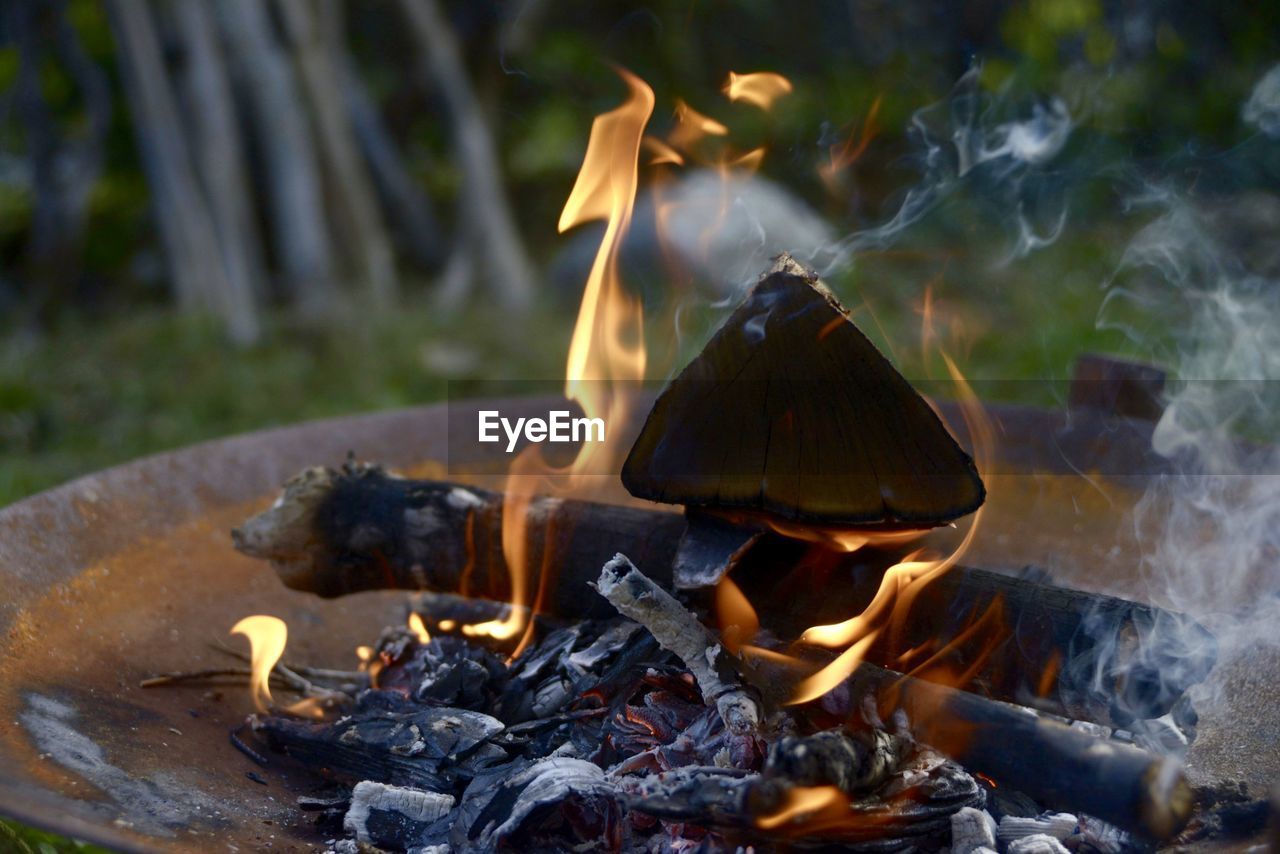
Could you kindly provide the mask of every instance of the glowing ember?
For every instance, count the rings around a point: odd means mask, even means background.
[[[269,683],[271,672],[283,654],[287,641],[287,626],[283,620],[270,615],[253,615],[242,619],[233,626],[230,633],[243,635],[249,640],[251,647],[250,663],[251,667],[251,691],[255,708],[260,712],[266,712],[273,704]]]
[[[792,92],[793,87],[789,80],[781,75],[773,72],[759,72],[740,74],[729,72],[728,78],[722,90],[731,101],[742,101],[766,110],[770,110],[776,100]]]

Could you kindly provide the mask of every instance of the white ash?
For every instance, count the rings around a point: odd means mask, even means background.
[[[362,781],[356,785],[352,793],[351,804],[344,819],[344,830],[353,835],[357,842],[368,843],[376,841],[370,835],[368,824],[373,812],[395,813],[403,817],[406,822],[417,825],[428,825],[447,815],[454,805],[455,799],[450,795],[404,787],[399,787],[372,781]]]
[[[757,730],[764,715],[759,702],[746,690],[733,669],[729,654],[724,651],[717,638],[672,596],[645,576],[625,555],[618,554],[603,567],[595,587],[619,612],[646,627],[660,645],[677,656],[693,675],[706,701],[715,704],[728,729],[738,734]]]
[[[1049,835],[1041,833],[1022,837],[1011,842],[1006,849],[1006,854],[1069,854],[1068,849],[1057,839]]]
[[[571,797],[598,797],[611,799],[616,797],[616,786],[597,765],[585,760],[559,757],[540,760],[522,771],[506,779],[501,785],[509,791],[519,793],[502,823],[488,822],[474,839],[479,850],[495,850],[500,843],[519,831],[521,825],[539,808],[564,801]]]
[[[1100,854],[1120,854],[1134,847],[1129,834],[1109,823],[1089,816],[1081,815],[1076,833],[1066,840],[1072,850],[1084,850],[1096,852]]]
[[[567,663],[581,673],[585,673],[591,671],[602,662],[608,659],[631,642],[634,637],[642,628],[634,622],[620,622],[612,625],[598,637],[591,645],[568,656]]]
[[[966,806],[951,816],[951,854],[970,854],[983,849],[994,849],[996,845],[996,823],[992,816],[984,810]]]
[[[997,839],[1001,844],[1008,845],[1017,840],[1038,835],[1046,835],[1060,841],[1067,838],[1076,832],[1079,822],[1075,815],[1064,813],[1045,813],[1032,819],[1013,816],[1006,816],[1002,818],[997,831]]]

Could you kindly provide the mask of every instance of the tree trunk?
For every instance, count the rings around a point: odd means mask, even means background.
[[[335,231],[345,237],[339,244],[347,249],[357,273],[367,287],[375,305],[386,308],[395,302],[398,289],[394,259],[384,223],[357,147],[343,102],[343,91],[336,58],[344,50],[339,0],[279,0],[285,32],[297,58],[300,75],[315,117],[318,142],[334,204]]]
[[[396,145],[348,52],[343,48],[336,60],[345,102],[361,152],[368,164],[383,206],[387,209],[394,236],[403,255],[425,270],[435,270],[442,262],[444,251],[440,227],[429,198],[416,183],[406,167]]]
[[[11,35],[19,50],[18,72],[12,89],[15,114],[23,126],[28,157],[32,166],[34,205],[27,261],[29,281],[39,288],[33,303],[37,313],[55,306],[61,297],[68,294],[78,280],[89,194],[101,171],[104,142],[111,116],[111,91],[103,71],[91,62],[65,15],[65,3],[21,0],[9,6],[7,19]],[[56,58],[73,81],[85,110],[85,129],[78,133],[65,133],[44,97],[41,85],[41,68],[48,58]]]
[[[450,112],[453,148],[464,178],[459,204],[460,216],[458,240],[467,242],[476,255],[494,292],[507,308],[521,309],[527,307],[532,297],[535,278],[503,189],[496,147],[470,83],[454,33],[438,0],[401,0],[413,36],[424,56],[421,66],[425,85],[439,94]]]
[[[272,28],[268,6],[256,0],[219,0],[215,9],[236,68],[239,87],[250,111],[254,133],[261,160],[261,179],[264,183],[276,253],[287,287],[299,307],[307,314],[328,314],[334,310],[338,292],[333,273],[330,236],[325,217],[321,175],[307,117],[301,105],[292,70]]]
[[[180,79],[185,95],[185,123],[192,142],[192,157],[211,213],[227,277],[226,309],[244,338],[257,338],[260,332],[255,297],[265,296],[265,269],[254,216],[238,123],[222,52],[208,6],[201,0],[176,0],[166,6],[185,51],[185,65]]]
[[[145,0],[113,0],[109,5],[113,29],[116,35],[122,80],[134,119],[134,131],[152,190],[152,201],[179,303],[184,308],[204,307],[220,312],[234,341],[248,342],[255,332],[245,316],[234,311],[228,296],[232,290],[217,244],[214,223],[193,172],[190,154],[167,76],[153,20]]]

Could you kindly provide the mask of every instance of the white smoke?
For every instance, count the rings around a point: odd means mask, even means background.
[[[1055,242],[1065,228],[1067,211],[1060,178],[1045,182],[1052,164],[1066,144],[1075,125],[1066,103],[1058,97],[1031,107],[1029,116],[1012,119],[1002,118],[1008,107],[1004,99],[980,90],[981,67],[976,65],[958,81],[948,99],[914,113],[909,131],[916,148],[922,178],[906,194],[895,214],[882,225],[855,232],[832,247],[822,272],[829,273],[848,264],[855,252],[886,248],[962,189],[986,196],[1002,211],[1011,211],[1012,243],[1005,261],[1022,257]],[[1046,184],[1056,189],[1047,203],[1044,198]]]
[[[1135,533],[1142,552],[1143,591],[1158,601],[1196,617],[1218,637],[1218,666],[1208,681],[1191,692],[1198,711],[1211,712],[1224,701],[1223,679],[1231,667],[1262,645],[1280,646],[1280,522],[1280,452],[1259,440],[1274,439],[1274,418],[1280,406],[1280,283],[1250,269],[1239,251],[1227,243],[1220,220],[1173,192],[1152,192],[1142,200],[1163,212],[1135,236],[1124,256],[1100,317],[1100,323],[1122,329],[1141,343],[1163,351],[1178,375],[1152,439],[1153,449],[1170,461],[1176,473],[1155,478],[1133,511]]]
[[[1269,137],[1280,139],[1280,65],[1275,65],[1257,83],[1242,110],[1242,117],[1245,122],[1256,127]]]

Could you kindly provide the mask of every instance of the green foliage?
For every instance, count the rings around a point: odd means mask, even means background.
[[[21,825],[10,821],[0,820],[0,849],[11,854],[110,854],[106,849],[76,840],[67,839],[54,834]]]

